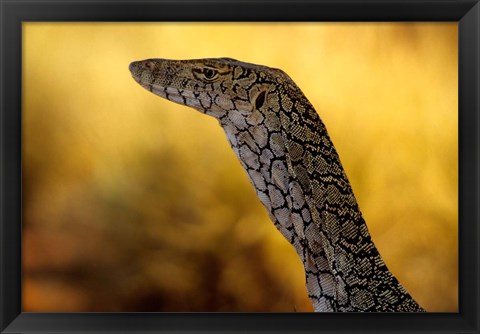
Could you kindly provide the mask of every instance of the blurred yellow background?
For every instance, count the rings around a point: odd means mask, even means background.
[[[285,70],[305,93],[325,123],[342,160],[374,241],[388,266],[417,301],[429,311],[458,312],[457,153],[457,23],[23,23],[23,311],[312,311],[304,285],[304,272],[295,251],[272,225],[216,120],[194,110],[166,101],[144,90],[131,77],[127,67],[131,61],[152,58],[185,59],[211,57],[228,57]]]

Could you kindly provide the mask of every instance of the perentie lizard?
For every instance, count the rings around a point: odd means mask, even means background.
[[[340,160],[323,123],[311,104],[290,77],[281,70],[243,62],[228,58],[185,60],[148,59],[131,63],[129,68],[133,77],[142,87],[159,96],[174,102],[191,107],[218,120],[257,193],[259,200],[263,203],[276,227],[293,246],[303,262],[306,278],[307,291],[316,311],[327,312],[331,311],[418,312],[424,311],[402,286],[386,266],[372,240]]]

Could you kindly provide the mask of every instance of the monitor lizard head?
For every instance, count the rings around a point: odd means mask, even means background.
[[[133,78],[144,88],[157,95],[177,103],[188,106],[219,119],[234,111],[246,116],[268,104],[273,109],[278,109],[280,101],[274,97],[279,95],[274,93],[279,87],[283,87],[287,83],[294,83],[282,70],[243,62],[229,58],[209,58],[205,59],[181,60],[155,59],[148,59],[132,62],[129,67]]]

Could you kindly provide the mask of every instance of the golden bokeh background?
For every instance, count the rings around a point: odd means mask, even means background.
[[[23,310],[36,312],[79,311],[312,311],[304,285],[304,274],[298,256],[271,223],[217,122],[208,116],[160,98],[141,88],[131,77],[127,67],[131,61],[152,58],[186,59],[224,56],[285,70],[305,93],[325,123],[342,160],[374,241],[388,266],[417,301],[429,311],[458,312],[458,220],[457,23],[23,23]]]

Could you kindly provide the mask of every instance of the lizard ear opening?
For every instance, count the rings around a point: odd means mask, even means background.
[[[257,110],[263,106],[265,102],[266,98],[266,91],[261,91],[257,96],[255,100],[255,107]]]

